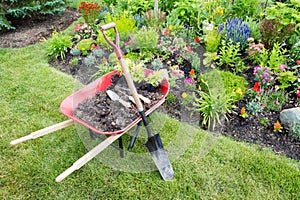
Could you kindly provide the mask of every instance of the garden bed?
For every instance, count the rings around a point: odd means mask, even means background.
[[[267,112],[265,111],[255,116],[251,116],[245,119],[238,114],[232,114],[228,115],[228,121],[223,120],[223,126],[217,126],[215,130],[223,134],[232,137],[239,141],[244,141],[253,143],[257,143],[263,146],[272,148],[276,153],[283,154],[293,159],[298,160],[300,159],[300,142],[289,135],[285,128],[282,133],[275,133],[273,127],[275,122],[279,120],[279,111],[275,112]],[[38,19],[32,18],[30,21],[22,20],[18,23],[16,31],[13,31],[0,35],[0,47],[5,48],[18,48],[39,42],[44,37],[49,37],[54,30],[60,31],[67,27],[79,17],[78,13],[71,9],[67,9],[65,13],[60,17],[47,17],[47,19],[37,24]],[[171,93],[176,97],[174,101],[167,101],[164,105],[164,110],[170,115],[180,120],[187,120],[181,118],[183,113],[188,113],[189,118],[188,122],[201,125],[201,116],[187,105],[183,105],[182,94],[185,90],[182,86],[184,82],[184,78],[176,79],[176,84],[170,88]],[[77,78],[86,84],[90,81],[92,76],[98,69],[96,68],[87,68],[83,64],[82,66],[78,65],[76,70],[70,66],[70,59],[67,58],[63,63],[58,60],[53,62],[60,70]],[[251,70],[242,75],[248,80],[251,87],[254,83],[249,80],[253,77]],[[240,113],[240,108],[245,106],[245,100],[237,103],[236,113]],[[269,120],[263,125],[259,121],[265,117]],[[282,109],[292,107],[294,102],[283,107]],[[189,70],[185,70],[185,73],[189,73]],[[174,61],[174,58],[169,58],[173,61]],[[203,67],[201,70],[206,71]],[[204,126],[203,128],[208,128]]]

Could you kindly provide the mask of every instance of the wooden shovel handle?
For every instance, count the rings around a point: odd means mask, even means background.
[[[15,140],[11,141],[10,143],[11,145],[15,145],[28,140],[37,138],[53,132],[59,130],[68,126],[72,125],[75,122],[71,119],[48,127],[34,132],[30,134]]]

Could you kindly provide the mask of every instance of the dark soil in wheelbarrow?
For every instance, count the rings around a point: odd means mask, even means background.
[[[114,75],[112,79],[112,84],[105,91],[99,92],[94,96],[89,98],[85,101],[80,104],[73,112],[74,115],[87,123],[93,127],[104,132],[113,132],[121,130],[125,128],[130,124],[137,118],[140,116],[135,105],[129,98],[130,92],[127,86],[124,76]],[[163,97],[164,95],[159,88],[153,88],[153,91],[149,91],[149,87],[144,83],[136,84],[137,92],[141,95],[150,99],[150,103],[146,103],[142,102],[144,106],[144,111],[148,110],[158,103]],[[130,108],[126,107],[117,101],[112,101],[106,92],[108,90],[114,91],[121,99],[125,101],[130,102]]]

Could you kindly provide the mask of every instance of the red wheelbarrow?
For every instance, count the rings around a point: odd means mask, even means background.
[[[75,162],[71,167],[66,170],[56,178],[57,183],[61,181],[73,172],[77,170],[118,139],[132,127],[141,121],[143,121],[148,134],[148,142],[145,144],[162,176],[164,180],[169,180],[174,177],[174,173],[172,167],[165,151],[164,150],[159,134],[152,136],[146,116],[148,115],[161,105],[164,101],[169,91],[169,84],[166,78],[161,83],[159,87],[163,94],[162,99],[145,112],[134,85],[129,72],[121,54],[119,46],[119,36],[114,23],[110,23],[101,27],[101,30],[105,38],[111,46],[113,46],[122,67],[124,76],[129,87],[140,115],[124,128],[120,130],[112,132],[105,132],[94,127],[73,115],[73,112],[78,105],[90,97],[94,96],[99,92],[104,92],[112,83],[111,79],[114,75],[119,74],[119,71],[115,70],[97,79],[63,100],[60,106],[60,112],[70,119],[37,131],[18,139],[10,142],[11,146],[28,140],[37,138],[69,126],[76,122],[86,127],[90,130],[97,134],[103,134],[109,136],[90,151]],[[114,28],[116,33],[116,44],[114,44],[106,37],[105,30],[110,28]],[[146,77],[152,71],[146,69],[144,72]]]

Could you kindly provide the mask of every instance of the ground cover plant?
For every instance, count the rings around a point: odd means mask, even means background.
[[[207,198],[259,198],[266,196],[271,199],[278,198],[296,198],[299,181],[299,163],[260,149],[265,146],[270,147],[276,152],[297,160],[299,159],[299,130],[297,122],[285,126],[279,121],[280,110],[298,106],[299,84],[298,79],[299,53],[299,27],[293,22],[297,19],[274,22],[273,18],[282,7],[285,19],[291,19],[287,10],[292,11],[294,16],[299,14],[299,8],[295,1],[283,3],[269,2],[258,2],[260,15],[255,15],[253,10],[237,16],[238,4],[229,6],[222,1],[214,2],[182,1],[174,2],[175,7],[163,5],[157,21],[153,12],[147,12],[153,5],[116,1],[96,2],[88,1],[100,16],[94,20],[82,18],[76,22],[66,32],[54,32],[52,37],[39,44],[21,49],[3,49],[2,66],[16,66],[2,71],[5,77],[18,69],[23,69],[18,61],[28,63],[27,71],[20,70],[15,78],[2,79],[4,85],[13,85],[7,92],[3,86],[3,115],[8,121],[1,136],[7,141],[2,148],[15,156],[14,150],[8,147],[9,140],[16,138],[8,133],[15,129],[20,131],[19,136],[23,136],[24,129],[14,124],[14,120],[24,119],[24,128],[30,132],[42,128],[62,118],[59,113],[52,110],[52,104],[47,102],[51,97],[54,107],[58,108],[61,101],[66,95],[60,93],[68,79],[54,69],[49,68],[48,59],[52,65],[73,76],[85,84],[110,71],[119,68],[113,52],[104,42],[99,31],[99,25],[117,20],[122,37],[121,46],[134,76],[139,79],[140,66],[158,70],[166,69],[171,83],[171,90],[162,109],[169,117],[161,133],[167,145],[175,138],[172,132],[186,120],[188,125],[194,140],[180,158],[173,161],[175,167],[179,171],[178,180],[185,180],[184,187],[176,181],[164,184],[166,198]],[[39,148],[57,139],[57,134],[47,139],[41,139],[29,146],[27,151],[39,151],[35,164],[28,165],[33,156],[31,153],[24,155],[25,146],[18,147],[25,158],[18,167],[11,169],[9,165],[4,165],[6,170],[2,197],[21,198],[22,193],[15,190],[7,182],[16,182],[23,178],[22,186],[23,198],[56,193],[56,198],[100,198],[103,192],[112,198],[131,198],[133,194],[121,192],[126,191],[129,180],[142,182],[146,177],[150,184],[156,184],[157,174],[145,173],[136,175],[111,170],[104,162],[99,169],[99,162],[91,163],[92,168],[80,171],[86,174],[89,179],[102,181],[83,185],[85,191],[65,190],[67,185],[57,186],[43,174],[38,175],[34,180],[45,184],[30,190],[35,194],[31,194],[24,188],[29,188],[28,182],[34,184],[26,175],[39,173],[31,170],[41,167],[54,176],[60,172],[57,167],[62,161],[52,156],[44,158],[47,150],[57,152],[57,146],[48,146],[44,151]],[[63,164],[65,168],[84,153],[84,149],[79,139],[85,141],[81,135],[76,139],[68,141],[75,129],[69,128],[59,143],[69,142],[59,156],[71,150],[69,161]],[[289,36],[281,40],[278,35],[268,34],[268,41],[277,41],[273,43],[261,40],[267,38],[263,30],[270,31],[265,24],[271,22],[283,27],[289,26]],[[238,140],[259,143],[260,146],[236,143],[229,139],[199,130],[199,127],[230,136]],[[142,191],[138,196],[142,198],[160,198],[153,193],[161,190],[155,186],[151,192],[132,186],[136,190]],[[52,77],[58,77],[39,89],[41,77],[32,78],[30,74],[41,74]],[[23,108],[19,102],[23,97],[29,101],[41,101]],[[51,94],[38,95],[45,88],[57,88],[60,95],[55,94],[56,89],[51,90]],[[95,172],[89,174],[94,167],[107,174],[107,179]],[[75,186],[78,179],[88,180],[75,175],[68,180]],[[143,140],[138,140],[136,152],[143,152]],[[105,187],[109,185],[119,189],[117,194]],[[90,188],[91,184],[106,189],[102,191]],[[73,3],[76,9],[83,6],[80,1]],[[30,99],[31,91],[36,91],[35,98]],[[34,59],[35,51],[40,51],[40,56]],[[38,113],[49,117],[33,117]],[[228,176],[228,169],[236,176]],[[114,38],[113,32],[108,32],[110,38]],[[245,28],[239,29],[240,24],[246,24]],[[32,88],[28,93],[26,83]],[[10,164],[15,161],[5,157]],[[56,164],[48,164],[54,158]],[[201,170],[210,168],[207,174]],[[204,187],[207,180],[211,183]],[[40,159],[46,161],[37,164]],[[20,172],[20,166],[26,173]],[[18,176],[10,177],[15,172]],[[203,9],[197,10],[199,4]],[[39,118],[46,119],[40,123]],[[186,168],[185,162],[191,164]],[[135,9],[127,9],[136,5]],[[123,139],[128,142],[130,137]],[[262,174],[255,173],[263,170]],[[228,37],[231,33],[235,37]],[[188,176],[190,182],[185,181]],[[245,179],[244,183],[238,179]],[[233,146],[238,149],[229,149]]]

